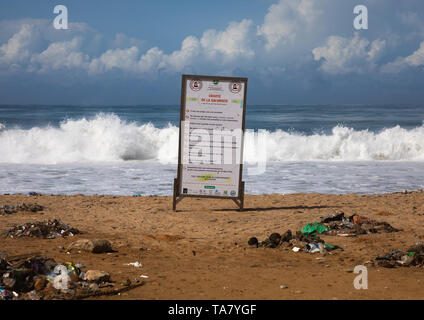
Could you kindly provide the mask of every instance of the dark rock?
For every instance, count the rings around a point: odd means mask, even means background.
[[[105,282],[109,281],[110,277],[111,276],[107,273],[99,270],[88,270],[86,273],[86,280],[88,281],[97,282],[95,283]]]
[[[252,237],[248,240],[248,244],[251,246],[255,246],[257,247],[259,243],[257,238],[256,237]]]
[[[292,234],[291,230],[287,230],[282,236],[281,238],[281,242],[287,242],[291,240],[292,238]]]
[[[79,250],[94,253],[100,253],[113,252],[111,244],[108,240],[100,239],[81,239],[77,241],[70,244],[67,249],[69,251]]]
[[[269,240],[275,245],[278,245],[280,243],[281,239],[281,235],[278,233],[273,233],[269,236]]]

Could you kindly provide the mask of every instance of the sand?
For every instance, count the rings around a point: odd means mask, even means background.
[[[82,262],[90,269],[98,269],[109,272],[113,281],[119,282],[128,278],[132,281],[142,274],[148,276],[145,285],[120,295],[100,297],[94,299],[424,299],[424,269],[419,267],[407,267],[390,269],[369,266],[364,263],[393,249],[403,250],[419,241],[424,241],[424,191],[376,195],[334,194],[248,195],[245,199],[245,211],[239,212],[231,200],[185,199],[178,204],[177,212],[172,211],[172,197],[74,196],[43,195],[39,196],[11,195],[0,195],[0,204],[35,203],[46,207],[44,211],[35,213],[22,212],[0,217],[0,230],[1,234],[18,224],[56,218],[81,230],[83,234],[72,237],[52,239],[18,238],[13,239],[0,235],[0,250],[12,255],[36,252],[60,262]],[[273,232],[284,233],[288,228],[295,232],[309,222],[318,221],[321,216],[340,211],[348,215],[355,213],[390,223],[393,227],[403,229],[400,233],[370,234],[356,237],[322,236],[325,242],[342,246],[345,251],[337,250],[326,256],[282,249],[249,248],[247,240],[254,235],[261,241]],[[60,249],[79,239],[107,238],[117,252],[111,254],[69,253]],[[352,273],[355,266],[362,264],[368,266],[368,290],[356,290],[353,285],[356,274]],[[142,264],[142,268],[124,265],[136,261]]]

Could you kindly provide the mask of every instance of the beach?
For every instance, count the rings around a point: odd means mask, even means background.
[[[81,262],[89,269],[108,271],[113,282],[117,284],[126,279],[144,281],[144,285],[119,295],[98,297],[90,299],[422,299],[424,278],[423,267],[409,267],[387,268],[373,266],[368,262],[395,249],[403,250],[424,239],[424,191],[414,191],[380,194],[325,194],[313,193],[246,195],[245,210],[240,213],[232,201],[188,198],[179,203],[175,213],[172,209],[172,197],[159,196],[43,195],[29,196],[21,194],[0,195],[0,205],[15,205],[21,203],[42,205],[44,209],[38,212],[19,212],[0,216],[1,251],[9,255],[35,253],[55,259],[58,263]],[[388,223],[402,231],[391,233],[364,234],[354,237],[320,235],[324,242],[340,246],[344,250],[335,250],[325,256],[303,252],[295,252],[285,247],[270,248],[252,247],[248,245],[249,238],[256,237],[261,241],[274,232],[282,234],[289,229],[294,232],[328,214],[342,212],[346,215],[357,214]],[[52,239],[6,237],[2,234],[17,224],[57,219],[80,230],[82,234]],[[109,239],[115,252],[98,254],[83,252],[68,252],[63,249],[78,239],[99,239]],[[352,272],[356,265],[365,265],[368,269],[368,289],[356,290],[352,283],[357,275]],[[140,269],[126,264],[137,261],[143,265]]]

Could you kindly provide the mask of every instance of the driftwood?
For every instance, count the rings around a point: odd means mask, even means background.
[[[85,299],[85,298],[101,296],[108,295],[115,295],[124,292],[143,286],[146,283],[142,281],[139,283],[131,285],[118,289],[111,289],[103,291],[100,291],[92,293],[82,294],[78,294],[73,297],[73,299],[78,300]]]
[[[12,256],[7,256],[5,260],[8,262],[19,260],[24,260],[35,257],[40,255],[40,252],[36,252],[32,253],[24,254]]]

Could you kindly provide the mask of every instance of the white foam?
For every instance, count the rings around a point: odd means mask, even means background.
[[[59,127],[35,127],[28,130],[18,129],[8,129],[0,126],[0,163],[14,163],[29,164],[33,163],[48,164],[88,162],[120,162],[128,160],[149,160],[162,163],[176,163],[178,151],[178,128],[171,125],[165,128],[157,128],[151,124],[140,124],[124,121],[114,114],[99,114],[91,119],[82,118],[77,120],[69,119],[61,123]],[[268,161],[376,161],[385,160],[424,161],[424,125],[410,130],[398,126],[375,132],[364,130],[360,131],[341,126],[333,127],[331,134],[320,134],[306,135],[278,130],[272,132],[266,131],[266,157]],[[256,162],[258,150],[255,141],[253,132],[246,132],[245,161],[250,164]]]
[[[265,132],[266,136],[266,152],[268,161],[369,161],[389,160],[418,161],[424,160],[424,124],[423,126],[408,130],[398,126],[380,131],[376,133],[366,130],[356,131],[354,129],[341,126],[334,127],[330,135],[321,134],[305,135],[287,132],[280,130],[272,132]],[[246,144],[247,144],[245,158],[247,162],[254,161],[258,149],[253,147],[253,133],[248,133],[246,137]]]
[[[85,118],[77,120],[67,120],[61,123],[58,128],[52,127],[41,128],[35,127],[28,130],[14,129],[0,131],[0,163],[38,163],[49,164],[83,162],[102,162],[134,160],[158,159],[169,162],[175,156],[178,143],[178,128],[171,126],[162,129],[156,128],[151,124],[138,125],[134,122],[125,122],[115,115],[111,114],[99,114],[94,118],[89,120]]]

